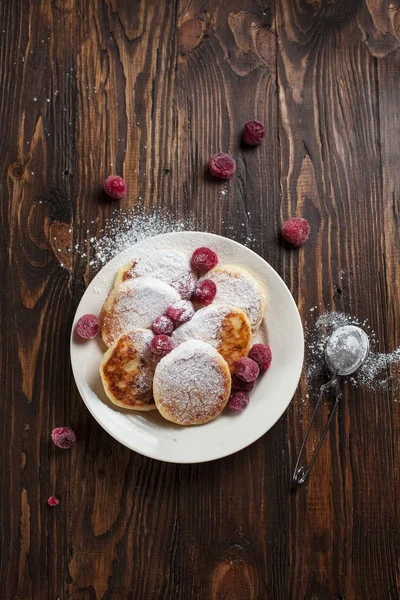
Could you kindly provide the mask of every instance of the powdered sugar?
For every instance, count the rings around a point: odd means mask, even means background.
[[[355,325],[364,329],[369,338],[371,350],[366,361],[355,374],[349,377],[347,381],[356,387],[366,387],[373,390],[386,389],[390,387],[392,391],[400,389],[400,346],[391,353],[382,353],[377,351],[377,336],[368,324],[367,320],[362,321],[345,313],[328,311],[320,315],[311,327],[307,324],[305,329],[306,337],[306,377],[310,382],[315,383],[326,375],[328,375],[324,356],[326,344],[329,337],[337,328],[347,325]]]
[[[215,305],[211,305],[197,311],[192,319],[175,330],[172,337],[176,346],[191,339],[197,339],[208,343],[217,348],[220,342],[219,332],[224,319],[231,309],[229,306]]]
[[[133,256],[131,261],[121,268],[118,279],[122,281],[140,276],[149,276],[165,282],[175,287],[179,286],[181,282],[189,278],[194,278],[195,274],[192,270],[189,256],[171,249],[166,249],[152,252],[141,256],[137,258]]]
[[[199,340],[191,340],[181,345],[161,360],[156,369],[154,381],[154,395],[157,406],[162,413],[181,425],[199,424],[206,422],[216,417],[224,407],[228,399],[230,390],[230,377],[222,358],[213,347]]]
[[[150,328],[155,318],[165,313],[170,305],[180,299],[178,293],[166,283],[150,277],[141,277],[136,279],[126,281],[113,290],[104,305],[101,315],[102,334],[104,342],[109,346],[118,338],[121,333],[134,328]]]
[[[229,304],[237,307],[243,310],[248,316],[253,330],[256,330],[259,326],[263,317],[265,305],[265,297],[256,279],[249,273],[243,269],[233,265],[227,265],[222,267],[218,266],[207,273],[204,278],[212,281],[216,284],[217,292],[213,303]]]

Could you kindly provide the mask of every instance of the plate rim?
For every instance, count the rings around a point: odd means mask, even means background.
[[[303,369],[305,348],[304,330],[303,325],[297,305],[289,288],[285,282],[275,269],[259,254],[235,240],[218,234],[201,231],[184,231],[178,231],[166,232],[152,236],[149,236],[125,248],[119,252],[104,264],[91,280],[87,286],[79,302],[74,314],[71,330],[70,339],[70,363],[75,384],[81,398],[89,412],[99,425],[113,438],[122,445],[130,450],[148,458],[171,464],[199,464],[222,459],[242,451],[256,442],[273,428],[288,408],[298,387]],[[142,243],[157,238],[170,237],[181,234],[190,235],[204,235],[210,238],[222,239],[227,241],[238,247],[247,251],[263,261],[272,274],[286,289],[288,293],[290,302],[293,306],[295,310],[296,319],[299,325],[302,339],[301,352],[301,366],[298,377],[292,387],[289,400],[270,427],[256,437],[250,442],[246,441],[234,450],[223,451],[217,456],[194,461],[182,459],[178,462],[167,458],[161,458],[153,454],[134,447],[134,443],[130,446],[120,439],[108,424],[100,421],[95,412],[86,400],[84,390],[77,377],[72,356],[73,355],[74,333],[76,321],[76,316],[82,301],[89,287],[102,270],[108,266],[110,262],[116,259],[122,254],[136,247]]]

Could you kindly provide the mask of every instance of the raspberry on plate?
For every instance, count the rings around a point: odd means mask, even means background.
[[[168,317],[177,323],[184,323],[188,321],[192,318],[195,313],[192,303],[187,300],[179,300],[173,304],[168,308],[167,313]]]
[[[265,133],[265,129],[264,124],[257,120],[251,120],[245,123],[243,134],[243,140],[249,145],[259,145],[262,141],[264,137]]]
[[[173,350],[174,346],[172,340],[169,336],[161,334],[162,335],[156,335],[153,339],[151,345],[151,349],[153,353],[165,356],[167,354]]]
[[[126,183],[122,177],[114,175],[110,175],[105,179],[104,184],[104,190],[107,195],[113,199],[121,199],[125,195],[127,191],[127,187]]]
[[[182,299],[190,300],[196,285],[196,277],[192,273],[188,272],[179,279],[172,284],[172,287],[177,290],[180,295]]]
[[[257,379],[260,370],[258,365],[252,358],[244,357],[235,363],[235,373],[238,378],[246,382],[251,382]]]
[[[268,344],[254,344],[248,353],[248,357],[257,363],[261,371],[265,372],[270,366],[272,359],[272,355],[270,347]]]
[[[199,270],[204,271],[208,271],[215,267],[218,263],[218,257],[216,253],[207,247],[201,247],[196,249],[193,253],[191,261],[193,267]]]
[[[174,330],[174,323],[171,318],[166,315],[161,315],[154,320],[152,324],[152,328],[153,332],[157,335],[171,335]]]
[[[307,241],[309,237],[310,231],[310,227],[306,219],[300,218],[295,217],[288,220],[283,224],[281,229],[282,235],[286,241],[296,247],[303,246]]]
[[[74,431],[69,427],[58,427],[53,430],[51,434],[52,440],[54,445],[62,449],[68,449],[72,447],[76,441],[76,437]]]
[[[250,382],[246,382],[240,379],[235,375],[233,375],[232,378],[232,390],[238,391],[249,392],[254,388],[255,382],[253,381]]]
[[[212,280],[205,279],[198,282],[196,286],[192,297],[193,301],[204,304],[206,306],[212,303],[215,297],[217,289],[216,285]]]
[[[241,412],[246,409],[250,401],[249,395],[245,392],[239,391],[235,391],[231,393],[228,403],[230,409],[235,412]]]
[[[216,177],[224,179],[228,179],[235,173],[236,169],[236,165],[235,161],[231,155],[224,153],[218,153],[211,156],[208,163],[209,170],[211,174]]]
[[[80,317],[75,327],[75,331],[78,336],[84,339],[92,339],[96,337],[100,329],[100,324],[99,320],[97,316],[92,314],[86,314]]]

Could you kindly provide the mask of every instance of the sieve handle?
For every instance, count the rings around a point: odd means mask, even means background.
[[[331,380],[327,383],[322,385],[320,389],[320,394],[304,437],[298,456],[294,470],[292,480],[293,488],[298,484],[304,483],[315,461],[327,434],[338,404],[343,395],[341,390],[337,373],[335,373]],[[336,389],[335,403],[332,409],[327,423],[318,444],[308,465],[307,466],[299,467],[299,466],[304,450],[312,425],[325,393],[332,388]]]

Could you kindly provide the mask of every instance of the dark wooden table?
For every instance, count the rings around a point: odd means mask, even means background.
[[[396,0],[230,0],[225,2],[193,0],[0,0],[1,336],[1,516],[0,597],[6,599],[246,600],[251,599],[385,600],[399,598],[400,402],[389,386],[381,392],[347,389],[343,405],[308,483],[293,494],[289,488],[294,461],[313,405],[303,401],[310,390],[304,377],[290,408],[263,438],[235,456],[207,464],[178,466],[147,459],[117,444],[90,416],[76,390],[69,363],[69,333],[75,309],[94,272],[81,254],[64,252],[67,247],[87,243],[87,223],[94,220],[90,235],[142,198],[148,215],[156,207],[169,209],[176,218],[193,217],[202,229],[241,239],[254,236],[254,247],[279,272],[293,293],[304,319],[317,304],[367,318],[387,351],[398,346],[400,334],[400,160],[400,8]],[[277,241],[281,220],[293,215],[304,215],[312,225],[311,241],[302,251],[291,251]],[[210,153],[229,150],[237,159],[237,170],[224,197],[203,170]],[[266,124],[266,143],[252,152],[241,148],[240,133],[245,120],[256,117]],[[100,191],[103,178],[113,170],[126,178],[130,194],[119,203],[105,203]],[[71,452],[54,449],[49,434],[57,425],[72,425],[79,439]],[[61,500],[57,509],[48,508],[46,499],[54,492]],[[341,270],[354,276],[340,280]]]

